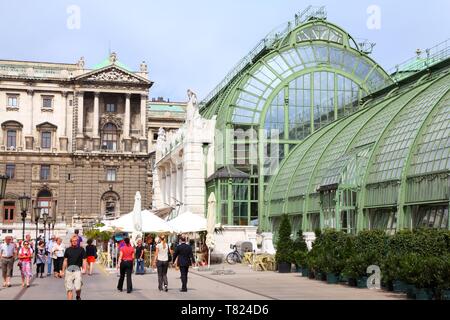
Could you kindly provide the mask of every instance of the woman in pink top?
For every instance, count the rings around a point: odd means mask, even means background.
[[[120,248],[120,252],[118,261],[117,268],[120,268],[120,277],[118,283],[117,290],[122,291],[123,289],[123,285],[125,274],[126,272],[127,278],[127,293],[131,293],[132,289],[132,280],[131,278],[134,261],[134,248],[131,246],[129,237],[124,239],[125,244],[126,245]]]
[[[33,250],[31,249],[28,241],[24,241],[22,247],[20,248],[18,256],[20,265],[21,265],[22,287],[25,287],[25,278],[26,280],[26,286],[29,287],[30,278],[32,277],[32,273],[31,260],[33,254]]]

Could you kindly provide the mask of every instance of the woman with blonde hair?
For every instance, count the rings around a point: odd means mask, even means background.
[[[156,246],[155,257],[156,257],[153,268],[156,264],[158,275],[158,288],[161,292],[163,289],[164,284],[164,291],[168,292],[168,284],[167,273],[169,262],[169,247],[166,241],[165,235],[159,235],[160,243]]]

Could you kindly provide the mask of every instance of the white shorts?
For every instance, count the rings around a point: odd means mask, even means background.
[[[77,271],[71,272],[66,270],[65,277],[65,285],[66,291],[71,291],[74,289],[77,291],[81,290],[82,284],[83,286],[81,271]]]

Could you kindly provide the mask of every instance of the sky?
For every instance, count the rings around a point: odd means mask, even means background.
[[[0,0],[0,59],[70,63],[76,63],[82,55],[89,69],[109,56],[109,50],[117,53],[118,60],[134,70],[139,70],[140,63],[145,60],[148,65],[149,75],[154,84],[150,91],[150,97],[161,96],[172,101],[186,101],[186,89],[192,89],[201,100],[223,79],[230,69],[273,29],[294,19],[294,15],[310,5],[326,5],[328,20],[340,26],[355,38],[363,38],[376,43],[371,57],[386,70],[414,56],[417,48],[424,50],[450,38],[450,0],[409,1],[365,0],[316,1],[282,0],[139,0],[39,0]],[[368,20],[377,22],[368,27]],[[376,12],[370,10],[375,5]]]

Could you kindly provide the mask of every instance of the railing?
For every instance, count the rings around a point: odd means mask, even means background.
[[[235,78],[239,74],[249,65],[253,62],[253,59],[267,48],[271,48],[274,43],[288,34],[292,29],[292,25],[297,26],[305,22],[313,17],[320,19],[326,19],[327,15],[325,6],[314,6],[310,5],[304,10],[298,14],[295,15],[295,19],[276,28],[268,34],[243,58],[238,62],[218,85],[200,102],[200,109],[211,100]]]
[[[425,50],[426,57],[422,58],[421,56],[423,52],[419,48],[416,56],[405,61],[391,68],[387,71],[395,80],[399,80],[411,74],[411,73],[420,71],[429,67],[450,57],[450,38],[432,47]]]

